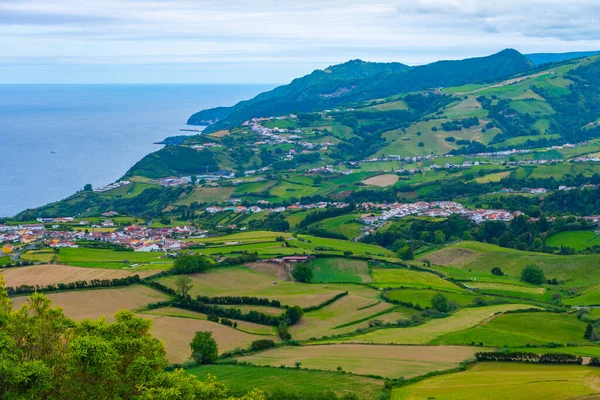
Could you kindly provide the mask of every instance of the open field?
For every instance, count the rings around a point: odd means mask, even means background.
[[[356,282],[369,283],[373,281],[369,273],[369,268],[367,262],[362,260],[339,258],[319,258],[311,261],[311,265],[313,269],[313,277],[312,282]]]
[[[54,259],[56,255],[52,249],[44,249],[42,250],[37,250],[27,251],[22,254],[19,258],[25,261],[37,262],[48,263]]]
[[[508,314],[501,315],[478,327],[461,331],[453,332],[437,338],[433,343],[438,344],[460,344],[481,343],[485,346],[501,347],[505,346],[512,347],[520,347],[529,345],[544,345],[550,342],[566,343],[590,343],[583,338],[586,324],[580,321],[573,315],[538,312],[530,313]]]
[[[136,270],[153,269],[166,269],[171,267],[173,262],[172,260],[161,258],[165,254],[161,252],[147,252],[117,251],[106,249],[76,248],[62,248],[59,254],[59,262],[80,267],[115,269],[121,269],[128,268],[132,265],[137,264]]]
[[[324,219],[325,220],[320,221],[315,225],[322,228],[329,232],[339,233],[343,235],[349,239],[353,239],[361,235],[361,230],[360,230],[363,225],[355,221],[361,214],[355,213],[351,213],[336,217]]]
[[[208,321],[207,315],[189,310],[172,307],[166,307],[145,311],[142,313],[151,315],[195,319]],[[272,336],[276,327],[238,320],[232,320],[238,324],[236,329],[243,332],[258,335],[265,335]],[[251,309],[261,312],[261,306],[236,306],[236,308],[250,307],[256,307]],[[280,315],[282,310],[274,309],[279,311],[276,315]],[[252,310],[248,308],[246,312]],[[265,309],[270,307],[264,307]]]
[[[391,288],[402,287],[429,288],[436,288],[454,291],[464,291],[459,286],[436,275],[431,273],[412,270],[404,268],[372,268],[371,273],[374,283],[381,288],[393,287]]]
[[[350,337],[325,340],[321,343],[340,343],[344,342],[351,343],[401,344],[426,344],[445,334],[474,327],[484,322],[495,314],[503,311],[530,308],[531,305],[507,304],[482,307],[462,309],[452,316],[445,318],[431,320],[421,325],[405,328],[387,328],[377,330],[363,334]]]
[[[549,246],[557,246],[555,247],[565,246],[570,247],[576,250],[582,250],[595,245],[600,245],[600,235],[596,234],[593,230],[585,231],[570,231],[557,233],[549,237],[545,243]]]
[[[220,353],[237,348],[237,347],[246,348],[255,340],[264,339],[268,339],[279,340],[276,336],[268,336],[251,334],[217,323],[199,319],[164,316],[160,316],[149,314],[140,314],[141,316],[152,320],[151,334],[164,343],[169,361],[176,363],[182,363],[191,357],[190,344],[194,336],[197,331],[211,331],[218,345]]]
[[[150,271],[122,270],[99,269],[75,267],[63,265],[44,264],[42,265],[37,265],[0,270],[0,274],[5,278],[7,286],[33,285],[46,286],[51,284],[64,283],[69,283],[84,280],[89,281],[95,279],[112,279],[138,275],[143,278],[156,272]]]
[[[210,365],[191,369],[186,371],[203,379],[209,374],[217,377],[218,381],[224,383],[228,388],[246,391],[256,387],[267,392],[272,392],[278,389],[302,393],[318,391],[333,391],[339,395],[354,393],[362,400],[371,400],[377,398],[377,394],[383,389],[383,381],[371,378],[324,371],[317,371],[298,369],[288,369],[261,367],[248,367],[232,365]]]
[[[168,296],[145,286],[137,285],[127,287],[76,291],[57,293],[52,293],[47,295],[54,305],[63,308],[66,315],[76,320],[80,320],[88,318],[95,319],[105,315],[110,321],[114,314],[121,309],[128,309],[133,310],[144,306],[150,303],[167,300]],[[13,298],[13,308],[19,307],[27,301],[27,296]]]
[[[399,300],[405,302],[411,302],[425,308],[431,306],[431,300],[436,294],[441,293],[448,299],[448,301],[457,303],[461,307],[467,306],[471,304],[476,295],[466,292],[461,293],[443,292],[426,289],[401,289],[397,290],[391,290],[386,292],[386,295],[393,300]]]
[[[562,301],[564,304],[580,306],[591,306],[600,305],[600,284],[593,284],[595,285],[588,286],[582,291],[581,291],[577,297],[564,299]]]
[[[463,400],[528,400],[534,398],[549,400],[559,400],[580,398],[599,392],[600,369],[592,367],[530,364],[520,363],[479,363],[466,371],[457,373],[434,377],[420,382],[393,390],[392,400],[420,400],[424,399],[451,400],[459,399]]]
[[[380,175],[361,181],[367,185],[371,185],[381,187],[386,187],[394,185],[399,179],[399,176],[394,174],[383,174],[385,175]]]
[[[478,272],[488,272],[494,267],[499,266],[505,274],[515,277],[520,276],[522,268],[529,264],[536,264],[544,270],[546,277],[552,279],[564,280],[571,284],[578,283],[587,283],[600,281],[600,272],[597,267],[597,255],[579,255],[563,256],[515,250],[501,247],[495,245],[476,242],[460,242],[439,250],[419,255],[418,259],[426,259],[435,264],[466,270],[472,270]]]
[[[461,361],[474,357],[475,352],[482,350],[476,348],[449,346],[396,346],[374,345],[328,345],[293,347],[282,347],[239,358],[239,361],[251,362],[256,365],[284,366],[293,367],[296,362],[301,362],[304,368],[335,371],[339,367],[348,372],[365,375],[372,374],[392,378],[403,376],[408,378],[425,374],[432,371],[446,370],[457,367]]]
[[[298,305],[306,307],[324,302],[339,293],[355,287],[347,285],[325,284],[304,284],[286,281],[278,280],[272,276],[261,273],[245,267],[228,267],[210,270],[205,273],[189,275],[193,282],[193,287],[189,293],[193,296],[199,295],[212,296],[253,296],[279,300],[286,305]],[[175,277],[166,277],[158,280],[169,287],[175,287]]]

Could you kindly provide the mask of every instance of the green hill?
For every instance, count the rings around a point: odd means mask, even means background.
[[[212,132],[238,124],[253,117],[262,117],[287,114],[293,112],[306,112],[331,108],[354,102],[385,97],[396,94],[426,89],[492,81],[530,70],[534,67],[532,62],[515,50],[507,49],[491,56],[455,61],[442,61],[411,68],[399,63],[369,63],[358,60],[316,71],[311,74],[293,81],[288,85],[282,86],[261,94],[250,100],[241,102],[232,107],[205,110],[191,116],[187,123],[199,125],[215,122],[206,131]]]

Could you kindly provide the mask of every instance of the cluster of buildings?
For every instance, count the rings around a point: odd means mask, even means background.
[[[425,202],[384,204],[368,202],[360,204],[360,208],[367,211],[374,210],[378,210],[382,212],[378,215],[363,216],[360,220],[364,223],[370,225],[378,226],[391,219],[401,218],[412,215],[435,217],[447,217],[454,214],[464,215],[475,223],[481,223],[487,221],[509,221],[522,213],[518,211],[514,212],[503,210],[495,210],[481,209],[471,210],[467,209],[457,202],[449,201],[440,201],[438,202]]]
[[[0,225],[0,243],[25,243],[40,242],[52,248],[78,248],[78,241],[97,241],[115,244],[140,252],[161,251],[175,251],[197,243],[185,240],[189,238],[202,238],[206,237],[207,232],[190,226],[182,226],[163,228],[150,228],[143,226],[127,226],[121,230],[109,232],[105,231],[80,231],[46,230],[43,224],[32,226],[13,225],[9,226]]]
[[[205,209],[206,212],[210,214],[216,214],[221,212],[232,211],[236,213],[256,213],[264,211],[271,213],[276,213],[288,211],[296,211],[318,209],[324,209],[330,206],[341,208],[347,207],[350,204],[339,202],[317,202],[319,203],[303,204],[296,204],[285,207],[281,206],[272,208],[266,207],[254,206],[247,207],[239,205],[234,205],[222,207],[216,206],[210,206]],[[268,207],[269,202],[265,200],[258,200],[257,203]],[[228,202],[237,203],[239,199],[230,199]]]
[[[104,192],[116,189],[130,184],[131,182],[127,180],[122,180],[124,181],[118,181],[102,187],[97,188],[92,191],[96,192]]]

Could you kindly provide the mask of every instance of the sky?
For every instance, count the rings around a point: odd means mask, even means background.
[[[387,62],[396,61],[411,65],[423,64],[442,59],[457,59],[488,55],[509,47],[525,53],[600,50],[600,0],[348,0],[223,0],[0,0],[0,83],[285,83],[296,77],[352,59]]]

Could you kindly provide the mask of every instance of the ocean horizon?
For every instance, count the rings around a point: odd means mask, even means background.
[[[191,114],[206,108],[231,105],[274,87],[276,85],[237,84],[0,84],[0,213],[0,217],[10,217],[24,210],[60,200],[80,190],[88,183],[96,187],[113,182],[125,174],[133,164],[146,155],[162,147],[154,143],[171,136],[193,134],[179,129],[190,128],[185,123]]]

